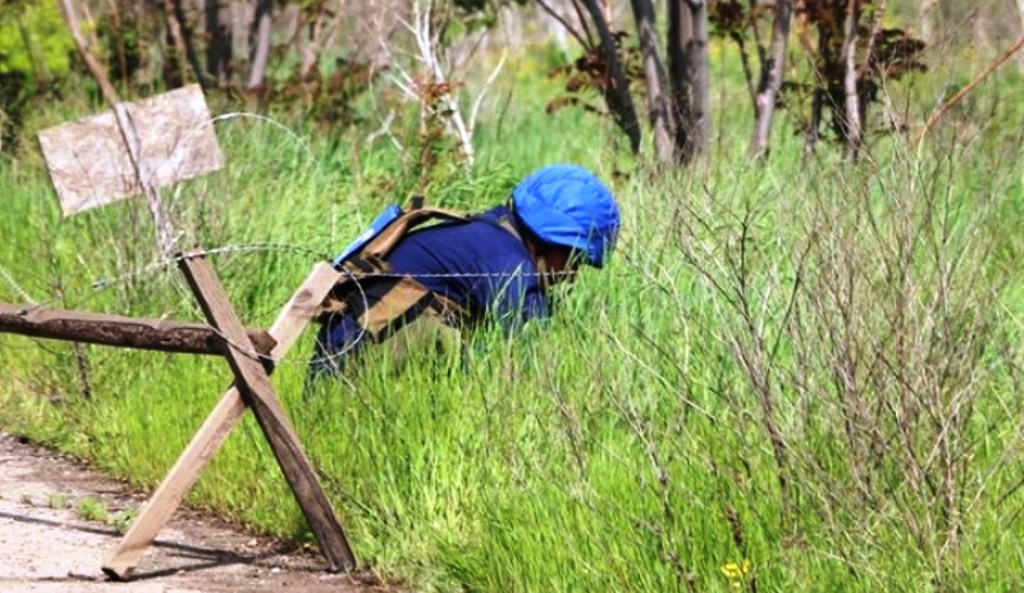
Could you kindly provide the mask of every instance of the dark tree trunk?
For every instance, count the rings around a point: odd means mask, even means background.
[[[633,153],[639,153],[641,134],[634,104],[630,93],[628,80],[625,75],[617,50],[616,43],[602,9],[597,0],[584,0],[585,5],[598,31],[608,70],[608,83],[605,92],[605,100],[616,121],[629,138]]]
[[[688,0],[693,26],[693,37],[689,45],[688,58],[688,69],[693,90],[693,108],[690,121],[693,156],[703,156],[707,154],[710,137],[710,91],[709,68],[709,22],[707,0]]]
[[[176,88],[183,85],[187,77],[186,54],[186,48],[181,23],[175,10],[173,0],[164,0],[163,5],[167,26],[167,34],[168,56],[164,63],[164,81],[168,88]]]
[[[761,64],[760,80],[755,99],[755,126],[749,152],[752,157],[761,158],[767,154],[778,94],[782,86],[792,15],[792,0],[777,0],[773,22],[772,45],[770,56]]]
[[[675,142],[680,151],[688,142],[687,128],[682,123],[688,121],[691,102],[689,89],[686,83],[686,49],[688,41],[692,36],[692,27],[687,8],[684,5],[684,0],[668,0],[667,58],[674,116],[677,125],[675,131]]]
[[[706,154],[709,138],[708,10],[705,0],[669,0],[669,21],[668,40],[669,68],[674,101],[676,108],[676,143],[682,163],[689,163],[696,157]]]
[[[674,162],[676,158],[674,110],[670,106],[670,98],[667,92],[667,85],[665,69],[659,51],[654,9],[650,0],[631,0],[643,59],[646,88],[646,103],[649,121],[652,128],[656,157],[659,162],[668,163]]]
[[[183,5],[181,0],[172,0],[173,15],[179,25],[186,54],[189,65],[197,82],[205,89],[206,88],[207,76],[202,67],[195,45],[195,38],[193,29],[189,26],[189,22]]]
[[[219,86],[229,86],[233,75],[232,62],[232,52],[233,40],[231,18],[231,0],[205,0],[205,13],[206,29],[209,39],[206,53],[207,71],[217,82]]]

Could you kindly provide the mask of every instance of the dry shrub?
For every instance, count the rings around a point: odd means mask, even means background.
[[[891,164],[815,177],[802,192],[788,192],[781,199],[746,198],[737,203],[710,193],[684,202],[678,247],[707,290],[717,321],[713,328],[745,378],[747,388],[731,405],[738,415],[755,414],[773,456],[786,529],[799,536],[823,526],[829,550],[855,573],[873,566],[893,546],[912,549],[938,589],[954,587],[981,557],[965,553],[964,538],[984,512],[1010,518],[1007,465],[1019,447],[1019,404],[1002,387],[1018,375],[1011,329],[999,307],[1009,283],[992,267],[990,255],[1002,237],[992,230],[998,198],[974,192],[959,176],[955,151],[928,159],[896,158]]]

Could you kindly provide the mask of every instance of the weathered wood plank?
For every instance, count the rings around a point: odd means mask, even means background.
[[[37,136],[63,213],[67,216],[142,193],[144,183],[162,187],[206,174],[222,168],[224,160],[201,87],[193,84],[129,104],[120,104],[114,96],[107,99],[114,110],[42,130]],[[136,143],[133,155],[124,137],[126,119],[136,123]],[[135,169],[140,165],[151,173],[141,179]]]
[[[112,554],[105,561],[101,569],[111,578],[125,579],[138,562],[159,532],[166,524],[209,460],[237,424],[246,409],[238,390],[233,387],[223,395],[149,501],[133,522],[131,527]]]
[[[204,467],[240,419],[245,409],[241,394],[233,385],[224,394],[133,523],[131,528],[103,565],[103,571],[113,578],[125,579],[177,508],[186,493],[196,481]],[[328,263],[318,263],[278,316],[268,333],[277,341],[269,355],[275,361],[282,359],[301,334],[331,289],[341,277]]]
[[[330,570],[355,569],[355,558],[340,524],[319,482],[314,469],[302,448],[297,435],[274,391],[266,371],[259,362],[232,348],[226,356],[242,395],[253,412],[328,562]],[[228,299],[227,295],[209,263],[200,257],[185,257],[179,264],[209,322],[221,331],[230,343],[247,347],[248,338]]]
[[[161,319],[135,318],[86,312],[48,309],[22,304],[0,303],[0,332],[35,337],[167,352],[201,354],[224,354],[228,348],[218,331],[204,324]],[[276,342],[266,331],[245,330],[256,351],[262,354],[270,353]]]

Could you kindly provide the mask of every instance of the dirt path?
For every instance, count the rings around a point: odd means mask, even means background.
[[[123,510],[137,508],[145,500],[114,481],[45,450],[0,433],[0,592],[51,593],[85,592],[146,593],[239,592],[260,591],[364,593],[387,590],[355,580],[371,581],[370,575],[353,576],[325,574],[323,558],[311,553],[297,552],[279,543],[245,533],[223,522],[180,510],[140,564],[130,583],[108,582],[99,568],[120,537],[110,524]],[[107,521],[82,519],[107,514]]]

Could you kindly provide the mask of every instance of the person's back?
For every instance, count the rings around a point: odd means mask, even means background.
[[[395,274],[413,276],[429,290],[450,299],[466,310],[475,322],[489,315],[505,326],[546,315],[545,300],[535,264],[523,241],[507,227],[514,225],[511,212],[505,207],[496,207],[465,223],[450,223],[413,232],[400,242],[388,260]],[[507,226],[500,225],[503,218]]]
[[[382,276],[370,275],[360,280],[354,306],[345,314],[327,322],[318,337],[314,363],[317,373],[339,369],[342,357],[352,356],[369,341],[357,319],[362,313],[380,305],[386,294],[381,290],[395,276],[412,278],[433,294],[453,302],[462,310],[463,322],[494,321],[509,329],[534,318],[546,316],[547,308],[538,272],[527,248],[515,231],[512,215],[506,207],[497,207],[463,222],[447,222],[412,232],[400,240],[387,260],[391,271]],[[398,317],[387,332],[391,335],[415,320],[421,312]]]
[[[588,170],[568,165],[555,165],[539,170],[520,183],[513,193],[512,208],[498,207],[464,221],[444,223],[410,232],[399,240],[385,257],[387,273],[363,273],[347,292],[342,312],[329,319],[319,335],[314,360],[314,375],[339,370],[344,360],[368,341],[385,339],[426,313],[452,326],[491,320],[514,332],[522,323],[547,315],[546,284],[571,276],[581,261],[600,268],[615,239],[619,222],[617,206],[609,191]]]

